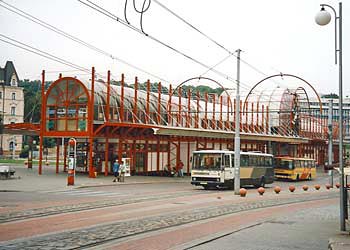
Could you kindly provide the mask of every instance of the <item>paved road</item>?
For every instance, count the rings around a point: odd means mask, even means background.
[[[248,250],[281,250],[298,249],[311,250],[328,249],[328,239],[335,234],[334,229],[339,227],[338,219],[339,207],[338,203],[331,202],[331,204],[320,207],[299,209],[298,211],[266,220],[236,231],[226,233],[226,235],[216,237],[216,238],[197,243],[193,246],[188,245],[184,247],[185,249],[200,250],[210,250],[214,249],[227,250],[237,249]]]
[[[272,184],[268,187],[264,196],[260,196],[254,188],[248,189],[248,196],[244,198],[233,195],[233,190],[205,190],[190,185],[186,179],[182,180],[168,178],[158,179],[153,183],[113,184],[110,179],[100,180],[106,184],[77,189],[73,188],[64,189],[46,188],[42,182],[40,188],[30,187],[28,191],[12,192],[2,192],[0,204],[0,249],[79,249],[83,248],[100,249],[179,249],[194,248],[213,249],[211,243],[220,250],[238,240],[230,237],[246,232],[253,235],[250,247],[240,243],[239,249],[273,249],[274,245],[264,241],[269,241],[265,232],[282,232],[293,241],[315,229],[314,239],[321,244],[328,241],[328,233],[337,231],[336,209],[339,193],[337,189],[326,190],[324,184],[328,182],[326,174],[313,181],[293,183],[298,188],[294,194],[286,190],[291,183],[278,182],[273,183],[282,187],[282,192],[277,196],[273,191]],[[328,226],[329,232],[317,231],[316,229],[324,228],[323,220],[315,220],[313,226],[311,219],[305,224],[302,218],[296,219],[292,214],[311,215],[307,210],[311,208],[313,212],[320,208],[319,217],[325,212],[334,213],[325,222]],[[303,249],[304,241],[296,241],[292,249]],[[321,191],[316,191],[313,187],[314,183],[322,184]],[[309,184],[310,188],[306,193],[300,188],[305,184]],[[34,177],[28,176],[27,180]]]

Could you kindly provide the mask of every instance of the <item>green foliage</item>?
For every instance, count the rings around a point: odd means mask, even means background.
[[[330,93],[330,94],[323,95],[320,97],[325,98],[333,99],[337,99],[340,97],[338,95],[334,93]]]
[[[29,147],[23,147],[19,155],[20,158],[27,158],[29,153]]]
[[[24,120],[25,122],[36,123],[40,122],[41,112],[41,81],[39,80],[33,80],[26,79],[19,81],[19,86],[24,88]],[[49,87],[52,82],[51,83],[50,81],[45,83],[45,90]]]
[[[41,81],[37,80],[32,81],[26,80],[19,82],[19,86],[23,87],[24,89],[24,121],[27,122],[36,123],[40,122],[41,112]]]

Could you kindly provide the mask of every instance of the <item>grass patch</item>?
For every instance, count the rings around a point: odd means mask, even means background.
[[[0,159],[0,163],[4,163],[19,164],[24,164],[25,160],[23,159]]]

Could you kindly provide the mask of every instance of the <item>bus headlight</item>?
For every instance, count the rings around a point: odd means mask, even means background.
[[[195,181],[196,181],[196,177],[193,177],[192,180]]]
[[[218,181],[216,182],[220,182],[220,178],[215,179]]]

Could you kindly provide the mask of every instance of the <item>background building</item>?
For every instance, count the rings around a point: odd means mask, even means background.
[[[7,60],[5,67],[0,69],[0,82],[1,86],[0,93],[0,113],[2,117],[2,122],[5,124],[22,123],[24,115],[24,97],[23,88],[18,86],[19,79],[13,63],[13,62]],[[22,135],[6,134],[0,134],[0,154],[3,156],[10,156],[15,157],[21,151],[23,138]]]
[[[323,111],[321,115],[320,110],[319,103],[315,100],[310,100],[310,104],[312,112],[314,115],[324,117],[322,118],[328,119],[328,114],[330,106],[330,100],[334,101],[333,102],[332,111],[332,116],[333,122],[338,122],[339,120],[339,99],[337,98],[323,98],[322,96],[321,101],[322,101]],[[344,97],[343,100],[343,122],[344,136],[345,140],[350,140],[350,98],[348,97]]]

